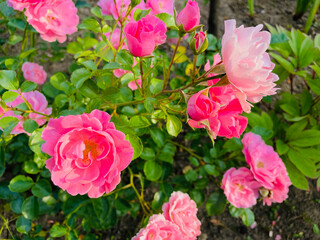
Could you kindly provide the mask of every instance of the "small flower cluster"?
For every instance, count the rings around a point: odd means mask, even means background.
[[[271,146],[266,145],[259,135],[252,133],[246,133],[242,139],[243,147],[243,152],[245,156],[247,164],[250,166],[250,170],[244,167],[238,169],[232,168],[225,173],[222,182],[222,188],[229,202],[236,207],[241,208],[247,208],[256,204],[260,192],[263,198],[263,203],[269,206],[274,202],[280,203],[288,197],[289,187],[291,184],[286,168],[284,164],[278,155]]]
[[[198,210],[195,202],[190,199],[189,195],[179,191],[177,192],[173,192],[168,202],[162,206],[163,214],[153,215],[149,220],[147,226],[139,231],[136,236],[131,239],[133,240],[156,239],[178,240],[177,239],[193,240],[197,238],[201,233],[200,228],[201,223],[196,215]]]
[[[34,120],[40,126],[46,123],[47,119],[46,115],[51,115],[52,109],[47,107],[48,103],[44,95],[38,91],[26,92],[21,93],[19,89],[18,91],[10,91],[13,92],[17,92],[18,96],[14,101],[6,103],[6,108],[4,109],[0,108],[0,118],[7,117],[14,117],[19,120],[18,124],[15,126],[11,132],[11,134],[19,134],[24,133],[31,135],[25,131],[23,127],[23,123],[28,119]],[[28,102],[33,111],[27,114],[22,114],[25,113],[18,110],[16,112],[15,108],[19,105],[24,103]]]
[[[72,0],[7,0],[8,5],[19,11],[26,9],[25,14],[29,23],[39,32],[42,39],[49,42],[53,42],[57,40],[61,43],[66,41],[66,35],[71,34],[77,31],[77,26],[79,22],[79,18],[77,15],[77,9],[74,4]]]

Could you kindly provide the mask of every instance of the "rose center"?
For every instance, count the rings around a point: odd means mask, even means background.
[[[264,168],[264,164],[262,162],[258,162],[256,166],[258,167],[256,168]]]

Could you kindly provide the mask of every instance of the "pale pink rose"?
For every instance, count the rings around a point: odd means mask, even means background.
[[[201,233],[200,227],[201,223],[197,217],[197,211],[198,211],[195,201],[191,200],[188,194],[179,191],[177,192],[173,192],[170,197],[169,202],[163,204],[162,208],[164,217],[171,222],[178,226],[183,236],[184,237],[180,239],[188,240],[192,240],[196,239]]]
[[[221,57],[219,53],[218,53],[214,55],[214,62],[212,66],[210,66],[210,64],[209,60],[206,62],[208,63],[206,63],[204,68],[206,72],[210,70],[213,67],[219,64],[221,64]],[[209,87],[210,86],[211,86],[217,83],[220,79],[214,79],[212,80],[208,80],[207,82]],[[208,77],[212,77],[218,75],[214,73],[211,73],[206,76]]]
[[[9,6],[15,9],[15,10],[22,11],[23,11],[24,8],[28,8],[29,6],[39,4],[37,3],[42,2],[46,0],[7,0],[7,2],[8,6]]]
[[[195,27],[199,25],[200,21],[200,10],[197,2],[192,0],[188,0],[187,4],[186,5],[182,11],[177,15],[177,17],[176,21],[178,26],[180,26],[182,23],[183,28],[186,32],[191,30]]]
[[[121,30],[118,28],[116,28],[112,33],[112,36],[111,33],[111,32],[105,33],[105,37],[106,36],[109,41],[110,39],[111,45],[112,43],[113,48],[117,50],[119,48],[120,40]],[[122,49],[126,49],[126,50],[128,49],[125,43],[125,41],[123,41],[121,48]],[[123,34],[122,38],[123,40],[124,36]],[[111,37],[109,36],[111,35]]]
[[[139,231],[136,236],[135,236],[130,240],[175,240],[184,239],[177,225],[165,219],[163,215],[161,214],[156,214],[158,215],[153,215],[149,220],[149,222],[147,226]]]
[[[79,22],[79,18],[77,15],[77,9],[72,1],[73,0],[55,0],[51,1],[45,1],[41,2],[36,5],[31,5],[26,9],[25,14],[27,17],[27,21],[39,32],[42,39],[49,42],[53,42],[57,40],[61,43],[66,41],[66,35],[71,34],[77,31],[77,26]]]
[[[138,88],[135,81],[133,81],[135,80],[131,81],[128,83],[128,87],[132,90],[134,91],[134,90],[138,89]],[[139,86],[141,87],[142,81],[141,79],[138,79],[136,80]]]
[[[218,110],[219,110],[220,106],[219,104],[211,100],[208,96],[208,89],[199,92],[193,95],[189,100],[187,106],[187,111],[192,120],[199,121],[210,118],[211,117],[217,114]]]
[[[114,19],[118,19],[120,14],[121,18],[125,17],[127,10],[131,2],[130,0],[116,0],[116,5],[115,7],[114,0],[99,0],[97,4],[101,9],[102,14],[105,15],[112,15]]]
[[[147,0],[146,5],[146,7],[151,9],[151,14],[156,15],[162,13],[167,13],[171,15],[175,14],[174,13],[173,9],[174,7],[174,0]]]
[[[247,208],[251,207],[257,203],[257,199],[259,195],[258,189],[262,186],[259,182],[254,179],[253,175],[249,169],[243,167],[238,169],[232,168],[230,169],[224,174],[221,188],[223,189],[226,196],[229,202],[234,206],[238,208]]]
[[[251,105],[247,101],[254,103],[258,102],[265,96],[276,94],[276,90],[274,82],[278,80],[278,76],[272,72],[275,65],[271,62],[269,55],[266,51],[270,43],[271,35],[268,31],[261,31],[263,26],[259,25],[255,27],[244,28],[243,26],[236,28],[236,20],[227,20],[225,23],[225,33],[222,39],[222,48],[221,53],[227,76],[231,84],[239,93],[240,102],[243,106],[244,111],[249,112]]]
[[[44,72],[43,67],[35,63],[27,62],[25,62],[22,66],[23,75],[26,80],[31,81],[40,85],[44,84],[46,80],[47,75],[45,71]]]
[[[159,45],[164,43],[166,39],[166,33],[167,29],[165,23],[156,17],[149,14],[145,17],[136,22],[130,22],[125,26],[124,31],[126,36],[128,48],[132,55],[137,57],[141,57],[151,55],[155,48]]]
[[[120,181],[120,173],[128,166],[132,159],[133,153],[133,149],[123,133],[115,129],[114,125],[110,120],[110,114],[99,110],[95,110],[88,114],[63,116],[56,119],[50,119],[47,126],[43,131],[42,138],[45,142],[40,149],[52,157],[46,161],[46,167],[51,173],[51,178],[54,184],[65,190],[72,195],[80,194],[82,195],[88,193],[89,198],[96,198],[115,189]]]
[[[269,191],[269,194],[263,198],[264,203],[270,206],[272,202],[276,202],[280,203],[285,200],[288,196],[289,187],[291,184],[291,182],[287,172],[284,164],[278,155],[271,146],[266,145],[260,136],[250,132],[245,134],[242,140],[243,146],[243,152],[253,174],[256,180],[261,183],[262,186]]]
[[[17,114],[11,110],[9,110],[4,112],[4,113],[1,117],[13,116],[17,118],[19,122],[11,132],[11,134],[16,134],[25,133],[29,135],[31,135],[23,129],[23,124],[25,120],[30,119],[36,121],[39,126],[41,126],[46,123],[47,119],[46,117],[40,114],[34,113],[30,113],[27,115],[22,116],[22,112],[21,114]],[[52,109],[47,107],[48,103],[44,95],[41,93],[37,91],[34,91],[30,92],[26,92],[22,93],[22,95],[31,106],[34,111],[42,113],[47,115],[51,115]],[[20,104],[24,103],[23,97],[19,96],[14,100],[14,101],[6,103],[7,107],[10,108],[15,108]]]

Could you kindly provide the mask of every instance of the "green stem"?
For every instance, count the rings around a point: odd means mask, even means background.
[[[248,0],[248,4],[250,16],[253,17],[254,13],[254,0]]]
[[[196,71],[197,67],[196,69],[197,57],[199,56],[195,55],[194,58],[193,67],[192,82],[194,82],[196,74]]]
[[[23,37],[21,47],[21,53],[23,52],[27,44],[27,39],[28,41],[27,36],[28,31],[27,29],[29,24],[27,23],[26,23],[23,34]]]
[[[306,23],[304,30],[305,33],[309,33],[308,32],[312,24],[315,17],[317,11],[320,5],[320,0],[314,0],[312,6],[307,20]]]
[[[164,91],[167,87],[168,81],[169,81],[169,77],[172,65],[173,65],[175,57],[176,54],[181,40],[181,36],[179,36],[178,41],[175,48],[174,52],[169,65],[167,73],[165,76],[165,80],[164,82],[163,89]]]
[[[141,57],[139,58],[140,66],[141,81],[142,91],[142,96],[144,96],[145,86],[144,80],[145,81],[143,74],[143,58]],[[138,89],[139,87],[138,83],[137,85],[137,80],[136,82]]]

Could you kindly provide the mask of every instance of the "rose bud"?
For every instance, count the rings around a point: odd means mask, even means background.
[[[199,55],[200,54],[206,50],[208,46],[208,41],[207,34],[201,31],[197,33],[196,33],[191,40],[189,45],[191,49],[195,55]]]

